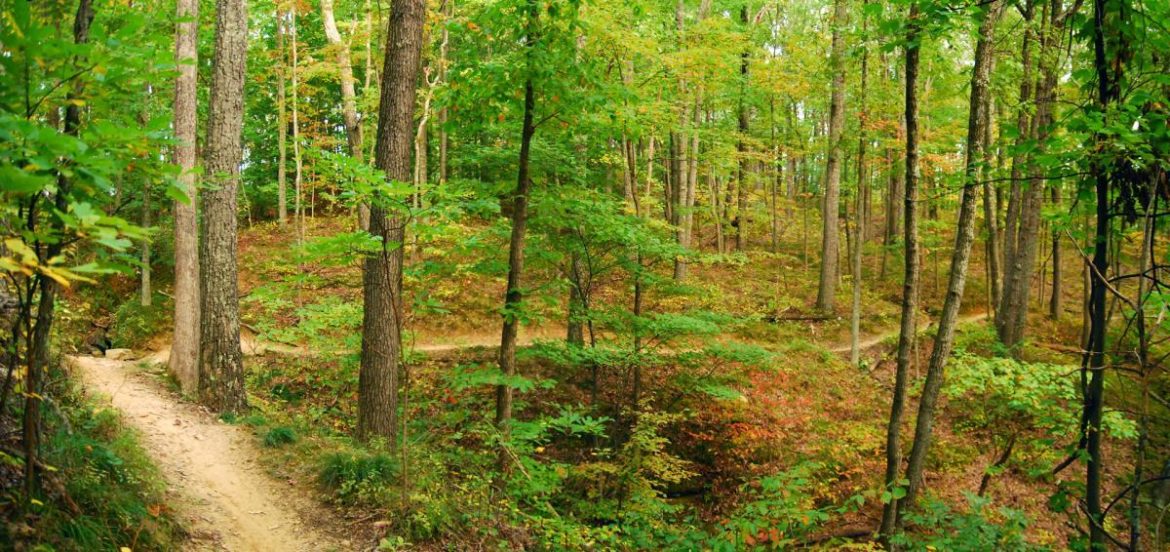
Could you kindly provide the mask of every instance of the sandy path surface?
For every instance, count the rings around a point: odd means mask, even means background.
[[[211,551],[322,551],[351,549],[318,532],[321,509],[286,484],[277,482],[264,473],[257,460],[261,452],[245,429],[225,424],[193,405],[179,401],[146,374],[135,370],[133,363],[78,355],[68,359],[88,389],[109,397],[111,405],[121,411],[125,422],[140,432],[143,444],[166,478],[173,508],[185,519],[194,537],[184,549]],[[302,517],[315,513],[312,527],[302,522]]]

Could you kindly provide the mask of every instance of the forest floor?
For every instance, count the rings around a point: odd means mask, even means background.
[[[272,550],[311,551],[354,548],[350,543],[332,536],[330,519],[313,500],[265,475],[258,461],[260,454],[253,437],[243,428],[223,423],[204,410],[180,400],[135,366],[135,361],[121,361],[85,356],[73,356],[69,363],[88,389],[108,397],[112,406],[121,411],[125,422],[141,434],[143,445],[162,471],[173,501],[169,506],[183,519],[192,538],[184,549],[208,551],[226,550],[235,552]]]
[[[261,460],[263,452],[245,426],[228,425],[192,403],[183,401],[143,367],[164,367],[169,357],[169,343],[157,341],[141,359],[123,361],[80,355],[68,357],[70,365],[88,389],[109,398],[110,404],[121,412],[125,421],[142,435],[143,444],[163,473],[174,502],[170,505],[184,521],[192,538],[188,549],[208,551],[259,551],[276,549],[292,551],[364,549],[361,545],[335,535],[347,535],[346,521],[335,518],[335,514],[297,487],[295,481],[280,482],[266,473]],[[495,346],[499,336],[484,333],[450,336],[414,344],[417,352],[439,353]],[[244,329],[240,346],[247,356],[270,353],[298,356],[315,354],[309,349],[265,340]],[[897,326],[861,336],[860,349],[867,352],[899,336]],[[564,328],[554,327],[529,328],[521,340],[524,344],[562,334]],[[984,312],[960,316],[960,324],[985,319]],[[840,354],[849,353],[849,342],[833,344],[828,350]],[[934,322],[922,320],[923,328]]]
[[[242,350],[247,355],[255,423],[225,424],[168,391],[163,380],[134,364],[77,356],[87,388],[111,395],[179,495],[173,508],[190,522],[198,549],[362,549],[377,541],[393,511],[339,502],[334,494],[317,495],[312,487],[324,456],[356,450],[346,439],[355,418],[357,329],[360,312],[351,308],[360,298],[360,271],[354,263],[298,265],[289,260],[290,244],[272,239],[272,227],[256,227],[241,235]],[[878,276],[879,249],[868,264],[860,342],[865,378],[844,362],[850,350],[846,284],[840,288],[838,316],[826,317],[807,310],[815,290],[816,265],[791,256],[756,253],[742,262],[714,262],[695,271],[686,296],[659,291],[646,298],[650,312],[713,311],[739,321],[711,340],[755,344],[784,355],[784,368],[751,373],[740,388],[747,400],[709,405],[672,435],[683,458],[697,450],[724,451],[698,461],[705,499],[694,504],[707,519],[718,520],[736,503],[738,485],[761,474],[776,472],[805,459],[829,458],[839,469],[817,496],[829,503],[873,487],[882,467],[887,393],[893,378],[892,352],[898,336],[898,283]],[[456,367],[488,364],[499,341],[498,298],[503,295],[503,276],[460,269],[448,274],[408,278],[407,286],[444,307],[412,317],[404,345],[413,360],[411,420],[433,420],[449,411],[489,412],[491,397],[475,388],[452,393],[447,379]],[[997,451],[987,436],[952,427],[953,420],[944,412],[929,483],[934,493],[951,505],[964,504],[963,489],[974,490]],[[988,494],[1001,504],[1025,511],[1034,520],[1029,532],[1040,541],[1053,542],[1068,529],[1045,506],[1049,489],[1014,467],[994,480]],[[539,414],[541,405],[578,404],[585,393],[577,375],[530,358],[523,369],[534,377],[563,382],[554,390],[534,390],[530,415]],[[521,345],[564,338],[563,303],[544,297],[533,301],[533,320],[521,331]],[[934,278],[925,278],[918,328],[922,336],[929,336],[941,309],[945,281],[935,262]],[[986,334],[982,281],[973,279],[959,333]],[[834,519],[817,535],[876,525],[881,506],[875,500],[859,511]],[[131,343],[147,354],[144,362],[166,366],[170,338],[163,331],[151,342]],[[263,428],[296,429],[296,445],[261,449],[257,433]],[[1039,317],[1030,331],[1041,342],[1064,342],[1068,329]],[[598,304],[621,305],[625,288],[619,278],[598,287]],[[316,220],[313,234],[335,234],[344,220]],[[916,350],[914,369],[917,377],[931,351],[927,345]],[[694,338],[663,345],[661,353],[698,345]],[[448,436],[443,420],[417,430]],[[616,374],[602,388],[623,389]],[[476,260],[460,258],[446,262],[463,268]],[[532,279],[554,278],[547,266]],[[659,370],[654,385],[664,386],[667,373]],[[728,419],[746,421],[725,432]]]

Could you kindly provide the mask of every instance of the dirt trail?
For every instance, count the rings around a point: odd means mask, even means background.
[[[863,337],[859,344],[859,350],[864,351],[876,346],[889,339],[897,337],[900,332],[900,327],[895,327],[889,330]],[[960,316],[957,323],[962,324],[983,320],[988,318],[988,314],[983,312],[979,312]],[[834,345],[830,350],[835,353],[850,353],[852,344],[847,341],[840,344]],[[924,320],[928,325],[920,327],[927,328],[936,322],[932,320]]]
[[[135,369],[133,363],[85,356],[69,357],[69,362],[83,379],[86,389],[107,395],[112,405],[122,412],[125,422],[139,431],[144,446],[160,468],[169,485],[168,494],[174,500],[171,505],[188,523],[194,537],[185,549],[240,552],[251,551],[325,551],[353,548],[346,543],[345,547],[302,522],[302,516],[318,510],[311,500],[266,476],[256,460],[261,453],[245,429],[224,424],[191,404],[178,401],[147,375]],[[314,526],[320,527],[322,516],[312,516]]]

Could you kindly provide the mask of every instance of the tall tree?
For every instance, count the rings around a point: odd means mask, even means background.
[[[24,319],[26,336],[28,342],[25,375],[24,411],[22,425],[24,476],[24,489],[23,504],[32,505],[38,485],[37,473],[41,465],[39,460],[43,395],[43,375],[50,362],[50,345],[57,294],[61,284],[43,271],[35,275],[33,286],[25,297],[21,315]],[[84,80],[76,80],[68,93],[64,121],[64,133],[75,138],[80,136],[84,87]],[[95,11],[91,0],[80,0],[73,24],[74,45],[83,45],[89,42]],[[63,254],[64,217],[56,216],[49,224],[58,237],[44,247],[43,260],[45,264]],[[52,195],[52,207],[59,213],[67,212],[72,183],[68,174],[58,173],[56,189]],[[36,216],[32,214],[34,201],[28,210],[26,231],[31,234],[35,231]],[[31,316],[32,289],[39,288],[35,316]],[[13,366],[9,372],[9,379],[15,371]],[[26,113],[26,117],[31,117],[32,113]]]
[[[406,218],[399,208],[384,201],[374,201],[370,208],[369,233],[381,239],[379,251],[365,257],[363,275],[363,302],[364,306],[360,368],[357,435],[362,441],[381,436],[394,444],[396,440],[399,377],[402,355],[403,304],[402,300],[403,252]],[[390,182],[401,184],[411,182],[412,125],[416,94],[416,83],[420,66],[426,5],[424,0],[399,0],[392,5],[388,26],[380,100],[375,163]]]
[[[536,27],[539,15],[539,4],[534,0],[527,0],[524,6],[525,28],[523,44],[525,71],[523,114],[517,176],[517,186],[511,199],[511,212],[512,226],[509,244],[509,265],[504,303],[501,342],[498,363],[501,373],[508,379],[516,373],[516,348],[520,320],[517,315],[523,299],[522,280],[524,265],[524,247],[526,227],[528,220],[528,205],[531,180],[529,175],[532,138],[535,133],[535,92],[532,74],[534,70],[533,50],[538,39]],[[510,430],[513,404],[513,389],[508,381],[497,386],[495,424],[506,437]],[[506,461],[505,453],[501,450],[500,461],[501,472],[510,464]]]
[[[1013,160],[1013,190],[1011,201],[1020,203],[1016,210],[1009,205],[1008,237],[1015,239],[1010,243],[1005,243],[1005,273],[1000,307],[996,314],[996,328],[1001,341],[1010,348],[1015,348],[1023,338],[1026,326],[1029,297],[1039,247],[1041,210],[1046,182],[1045,167],[1042,162],[1055,121],[1056,96],[1060,67],[1061,46],[1064,24],[1079,5],[1075,4],[1067,11],[1062,0],[1052,0],[1046,4],[1041,2],[1042,14],[1038,36],[1039,49],[1035,64],[1038,71],[1033,90],[1034,111],[1028,128],[1029,136],[1036,144],[1035,151],[1024,158]],[[1029,4],[1025,9],[1025,18],[1031,20],[1034,7]],[[1024,170],[1028,176],[1021,184],[1024,190],[1016,191],[1017,178],[1024,178]],[[1025,58],[1026,80],[1030,64],[1029,59]],[[1023,165],[1017,169],[1017,160]],[[1025,48],[1028,41],[1025,34]]]
[[[825,178],[824,199],[822,205],[822,261],[816,306],[821,311],[835,311],[838,270],[839,239],[838,232],[841,165],[841,142],[844,125],[845,45],[843,34],[848,12],[845,0],[834,0],[830,62],[832,75],[828,138],[828,147]]]
[[[335,20],[333,0],[320,0],[320,6],[326,38],[331,48],[336,49],[335,56],[339,74],[342,99],[342,111],[349,153],[356,160],[363,161],[363,137],[356,104],[355,82],[348,43],[342,40]],[[363,203],[359,208],[359,228],[366,229],[369,225],[369,207]]]
[[[740,56],[740,69],[739,100],[737,110],[738,135],[736,144],[737,156],[736,196],[737,200],[735,215],[732,225],[735,232],[736,250],[743,251],[746,246],[747,227],[748,223],[747,210],[748,187],[747,180],[747,141],[749,130],[749,108],[747,96],[749,83],[750,49],[746,47]],[[748,7],[745,3],[740,9],[740,22],[746,34],[749,30],[750,18],[748,12]],[[838,53],[836,40],[838,36],[834,30],[834,53]],[[838,4],[843,4],[843,0],[838,0]]]
[[[905,91],[904,98],[906,155],[903,207],[903,222],[905,255],[900,330],[896,359],[895,382],[887,431],[884,508],[879,535],[885,543],[896,531],[899,496],[903,491],[899,476],[902,461],[900,435],[911,360],[917,328],[917,306],[920,278],[917,227],[917,212],[919,169],[918,112],[917,86],[921,44],[921,27],[919,2],[912,2],[909,9],[905,49]]]
[[[1000,249],[997,199],[995,193],[998,188],[994,187],[991,181],[993,154],[992,149],[992,131],[993,111],[990,106],[985,110],[988,121],[984,125],[987,135],[984,139],[984,159],[982,171],[983,213],[986,230],[985,255],[988,280],[988,312],[993,314],[999,303],[1001,292],[1000,265]],[[990,98],[988,102],[993,102],[995,98]]]
[[[199,340],[200,336],[199,255],[198,221],[196,215],[197,195],[195,165],[196,161],[197,113],[197,60],[198,0],[177,0],[177,10],[175,55],[178,73],[176,77],[173,110],[175,139],[174,161],[181,171],[178,177],[179,186],[187,197],[174,202],[174,330],[169,365],[170,371],[184,394],[196,394],[199,384]]]
[[[288,34],[290,42],[291,68],[291,80],[290,84],[291,98],[291,122],[294,163],[294,215],[298,244],[303,243],[305,230],[304,226],[303,183],[303,167],[298,95],[299,91],[299,60],[297,20],[297,7],[294,3],[288,13]]]
[[[445,102],[440,108],[438,114],[439,138],[438,150],[439,156],[438,178],[440,183],[446,183],[448,178],[448,160],[449,138],[446,126],[448,122],[448,109]],[[448,26],[444,23],[441,29],[438,78],[440,82],[446,82],[450,39]],[[450,21],[454,13],[454,0],[445,0],[443,4],[445,21]]]
[[[922,483],[922,475],[930,443],[937,400],[943,383],[944,367],[953,347],[955,329],[964,291],[973,241],[979,190],[980,169],[986,144],[990,88],[990,77],[994,51],[994,32],[1003,9],[1001,0],[993,0],[981,7],[981,20],[971,79],[965,171],[965,176],[948,284],[943,310],[938,326],[919,405],[915,428],[915,436],[906,471],[907,488],[905,497],[897,503],[899,517],[912,507]]]
[[[1090,294],[1087,308],[1090,326],[1086,351],[1082,358],[1082,381],[1088,381],[1083,390],[1082,437],[1087,451],[1085,509],[1089,519],[1089,542],[1092,550],[1107,550],[1109,546],[1104,517],[1102,487],[1104,477],[1101,433],[1103,416],[1106,367],[1105,345],[1108,320],[1106,294],[1111,285],[1108,280],[1111,212],[1111,191],[1116,177],[1114,161],[1098,153],[1090,163],[1096,203]],[[1111,111],[1121,98],[1121,84],[1125,78],[1126,64],[1131,55],[1126,31],[1130,10],[1125,1],[1094,0],[1092,30],[1093,60],[1097,83],[1095,108],[1107,122]],[[1105,152],[1109,150],[1108,142],[1114,138],[1103,131],[1093,134],[1094,151]]]
[[[335,56],[338,68],[342,100],[342,110],[348,148],[351,156],[359,161],[363,159],[362,146],[362,130],[359,123],[356,105],[356,97],[353,72],[348,44],[343,41],[337,26],[334,13],[333,0],[320,0],[320,7],[326,38],[331,48],[335,50]]]
[[[855,202],[855,232],[852,263],[852,280],[851,284],[852,298],[850,327],[851,331],[850,361],[853,366],[860,366],[860,329],[863,250],[867,225],[867,197],[865,192],[868,188],[865,162],[868,137],[866,131],[867,120],[866,103],[866,90],[868,67],[868,51],[863,45],[860,73],[860,108],[857,162],[857,180]],[[862,29],[864,33],[866,23],[863,18]]]
[[[201,235],[201,324],[199,396],[208,407],[221,412],[241,412],[247,408],[240,342],[240,326],[237,269],[237,196],[240,166],[243,160],[242,137],[247,44],[247,14],[244,0],[217,0],[214,57],[204,164],[209,187],[202,196],[203,214],[203,231]]]
[[[278,205],[278,222],[283,228],[287,223],[287,144],[288,122],[286,103],[286,53],[285,38],[286,32],[285,13],[278,4],[276,12],[277,30],[277,97],[278,151],[277,181]]]

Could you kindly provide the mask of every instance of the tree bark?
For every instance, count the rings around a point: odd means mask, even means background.
[[[1018,289],[1024,268],[1020,239],[1026,233],[1023,228],[1029,201],[1022,182],[1027,159],[1024,153],[1017,153],[1012,157],[1011,180],[1005,224],[1003,263],[1004,272],[999,305],[996,309],[995,324],[1000,341],[1012,348],[1018,340],[1017,323],[1019,308],[1012,304],[1020,299]],[[1029,105],[1032,101],[1032,64],[1031,46],[1034,41],[1034,33],[1031,28],[1034,12],[1034,0],[1026,0],[1022,12],[1026,24],[1021,51],[1022,77],[1020,87],[1020,107],[1017,119],[1019,134],[1016,141],[1017,152],[1032,135],[1033,118],[1029,116]],[[1026,287],[1030,282],[1022,284]]]
[[[922,481],[924,467],[931,440],[936,404],[943,383],[945,366],[953,347],[955,330],[963,296],[974,235],[981,163],[987,134],[986,128],[990,93],[990,76],[994,53],[994,32],[1003,8],[1002,0],[992,0],[987,6],[980,26],[971,81],[971,91],[967,138],[966,167],[958,224],[943,310],[939,321],[917,414],[914,442],[910,455],[905,478],[908,482],[906,496],[898,502],[898,519],[914,506]]]
[[[277,77],[278,83],[277,91],[278,151],[277,181],[278,187],[278,220],[282,228],[287,225],[287,143],[288,121],[286,111],[286,75],[285,65],[286,61],[285,44],[285,13],[278,8],[276,15],[277,19],[277,39],[278,61]]]
[[[868,52],[863,46],[861,62],[859,130],[857,164],[857,184],[855,213],[856,227],[853,249],[852,276],[851,334],[850,363],[855,367],[860,366],[860,332],[863,249],[867,224],[867,199],[864,191],[867,187],[866,180],[865,161],[867,141],[866,128],[866,95]],[[862,32],[866,31],[864,18],[862,24]]]
[[[988,274],[989,313],[993,313],[1000,300],[1001,292],[1000,267],[1000,254],[997,200],[991,181],[991,165],[992,157],[991,152],[992,118],[990,104],[993,100],[989,98],[989,108],[985,111],[987,120],[985,124],[984,151],[982,174],[983,208],[983,214],[987,234],[985,252]]]
[[[143,240],[140,260],[141,264],[140,285],[140,304],[145,307],[151,306],[152,302],[151,267],[151,237]],[[141,218],[143,228],[149,229],[151,225],[151,203],[150,199],[151,192],[149,182],[144,182],[142,215]]]
[[[342,40],[336,24],[333,7],[333,0],[321,0],[320,5],[326,38],[331,47],[335,49],[341,87],[343,118],[350,155],[360,162],[364,161],[363,148],[363,134],[356,105],[355,81],[348,44]],[[369,205],[361,204],[358,208],[358,224],[361,229],[369,229]]]
[[[910,366],[917,326],[917,304],[919,289],[919,260],[917,230],[917,211],[919,171],[918,162],[918,113],[917,86],[920,51],[919,3],[912,2],[909,11],[905,53],[905,137],[906,143],[904,200],[903,198],[905,259],[900,331],[896,360],[895,382],[886,439],[886,463],[884,488],[888,493],[901,486],[898,477],[901,466],[900,430],[904,413]],[[884,508],[879,536],[887,545],[897,527],[898,498],[891,496]]]
[[[41,272],[28,279],[31,288],[23,299],[21,309],[27,347],[22,431],[24,462],[23,510],[31,505],[39,485],[38,473],[42,426],[43,380],[44,372],[50,360],[50,340],[54,321],[55,301],[59,286],[56,281]],[[65,109],[64,133],[77,138],[80,130],[84,84],[79,80],[74,83],[67,97],[69,101]],[[80,0],[73,24],[74,44],[89,43],[90,28],[95,14],[91,0]],[[62,213],[68,210],[71,185],[69,177],[59,173],[52,207]],[[43,253],[38,246],[38,262],[44,264],[62,254],[63,246],[59,240],[45,246]],[[64,223],[60,217],[53,217],[49,223],[56,235],[64,237]],[[35,287],[40,289],[35,318],[31,317],[31,304]],[[27,231],[35,232],[36,215],[29,215]]]
[[[1082,381],[1089,381],[1083,392],[1082,430],[1085,434],[1088,458],[1086,470],[1086,494],[1085,505],[1089,520],[1089,537],[1091,550],[1106,550],[1108,546],[1104,525],[1102,502],[1103,465],[1101,427],[1103,413],[1106,366],[1105,345],[1109,317],[1106,311],[1106,297],[1109,262],[1110,192],[1112,177],[1107,160],[1096,159],[1090,164],[1095,183],[1096,209],[1096,225],[1092,265],[1090,299],[1087,306],[1090,322],[1089,338],[1082,362]],[[1094,0],[1093,29],[1094,62],[1097,78],[1097,110],[1105,115],[1120,96],[1120,84],[1123,80],[1128,47],[1124,32],[1118,33],[1118,38],[1112,39],[1106,37],[1106,31],[1127,28],[1124,7],[1111,14],[1111,4],[1105,0]],[[1098,150],[1104,150],[1109,137],[1100,132],[1093,137]],[[1107,43],[1113,39],[1115,51],[1113,60],[1108,57]]]
[[[747,93],[749,76],[748,70],[751,59],[751,50],[745,48],[739,58],[739,105],[736,109],[739,135],[736,139],[735,146],[737,163],[736,176],[736,200],[735,217],[731,222],[731,227],[735,232],[735,249],[742,252],[747,245],[747,227],[748,223],[747,208],[747,196],[748,192],[747,177],[747,138],[750,122],[748,116]],[[749,27],[748,8],[745,4],[739,11],[739,20],[747,34]]]
[[[382,239],[380,251],[365,257],[363,271],[363,319],[361,356],[359,374],[358,439],[364,441],[374,438],[386,438],[392,447],[397,447],[399,374],[402,360],[401,336],[404,316],[402,296],[403,258],[406,220],[398,206],[376,203],[370,206],[369,233]],[[384,172],[387,180],[407,183],[411,177],[412,126],[416,95],[416,82],[421,61],[422,37],[426,6],[424,0],[399,0],[392,4],[388,23],[374,164]]]
[[[362,130],[359,122],[356,104],[356,97],[353,73],[348,45],[342,40],[334,18],[333,0],[320,0],[320,5],[326,38],[331,47],[335,49],[341,86],[342,106],[344,123],[350,155],[359,161],[363,160],[362,145]]]
[[[211,409],[221,412],[242,412],[248,409],[239,337],[239,312],[237,270],[237,197],[240,165],[243,159],[242,138],[247,42],[247,14],[244,0],[217,0],[214,62],[205,157],[206,174],[212,185],[203,196],[203,216],[201,283],[202,290],[199,399]]]
[[[438,178],[440,183],[446,183],[448,179],[448,159],[449,139],[447,131],[448,115],[448,110],[445,102],[438,112],[439,136],[438,152],[439,156]],[[455,0],[445,0],[444,5],[444,24],[442,24],[439,66],[439,82],[446,82],[447,72],[449,44],[449,32],[446,24],[453,16]]]
[[[177,7],[175,58],[178,71],[175,82],[173,123],[176,141],[174,148],[174,162],[179,168],[178,185],[187,198],[174,201],[174,330],[169,365],[170,371],[184,395],[196,395],[199,386],[200,314],[199,238],[196,209],[198,198],[195,173],[197,132],[197,60],[198,0],[178,0]]]
[[[300,136],[298,90],[299,57],[298,50],[297,17],[296,6],[289,10],[289,35],[291,43],[291,102],[292,136],[294,159],[294,214],[298,246],[304,242],[304,213],[302,181],[303,173],[303,165],[301,153]]]
[[[1034,91],[1035,113],[1031,120],[1030,133],[1036,140],[1038,152],[1027,159],[1026,166],[1029,176],[1028,188],[1023,190],[1018,213],[1019,225],[1015,235],[1017,242],[1005,279],[1001,309],[996,318],[997,332],[1004,345],[1014,350],[1024,338],[1031,284],[1039,248],[1041,212],[1045,182],[1042,167],[1033,161],[1036,155],[1042,155],[1054,121],[1054,108],[1058,78],[1058,65],[1054,59],[1058,54],[1061,23],[1063,19],[1061,2],[1053,1],[1047,9],[1048,17],[1041,19],[1040,48],[1037,64],[1040,73]]]
[[[516,175],[516,193],[512,197],[512,222],[511,235],[508,246],[508,287],[504,294],[503,325],[500,338],[500,371],[506,379],[516,374],[516,338],[519,331],[519,320],[517,313],[524,299],[522,279],[524,275],[524,234],[528,224],[528,209],[529,189],[532,183],[528,173],[532,147],[532,137],[537,132],[534,118],[536,107],[536,91],[530,75],[524,82],[524,117],[521,126],[521,140]],[[506,439],[511,432],[512,389],[510,380],[496,387],[496,426]],[[539,14],[536,0],[529,0],[525,6],[525,68],[532,72],[532,52],[537,40],[535,26]],[[501,472],[507,472],[508,461],[501,449],[500,464]]]
[[[509,263],[499,357],[498,362],[501,373],[506,378],[510,378],[516,374],[516,349],[519,326],[518,312],[523,299],[522,280],[524,264],[524,244],[528,213],[528,204],[531,182],[529,171],[531,144],[535,129],[534,117],[535,103],[535,92],[532,77],[528,76],[525,82],[524,93],[524,109],[518,165],[517,186],[513,197],[512,224],[509,248]],[[513,403],[513,389],[509,380],[496,387],[496,425],[506,441],[510,433]],[[526,70],[534,71],[532,53],[537,39],[534,35],[539,9],[535,0],[529,0],[526,4],[526,27],[524,47],[526,51]],[[501,449],[499,461],[501,473],[506,475],[509,464],[505,450]]]
[[[678,230],[677,239],[680,246],[685,249],[690,249],[692,245],[695,196],[698,172],[700,144],[699,137],[699,126],[701,118],[701,96],[696,90],[692,114],[692,124],[691,137],[688,155],[687,169],[683,177],[682,187],[679,194],[680,203],[678,217]],[[674,279],[680,281],[686,278],[688,265],[686,259],[681,257],[676,257],[674,265]]]
[[[834,0],[834,13],[832,21],[831,61],[832,73],[827,159],[825,181],[825,192],[822,214],[822,261],[816,306],[818,310],[830,312],[835,310],[838,273],[839,240],[838,235],[838,220],[841,168],[841,142],[844,124],[845,48],[843,32],[847,16],[847,7],[844,0]]]
[[[1060,232],[1059,225],[1052,223],[1051,236],[1052,287],[1049,302],[1049,317],[1055,320],[1060,318],[1063,307],[1062,302],[1062,281],[1063,275],[1060,241]],[[1059,183],[1054,183],[1050,188],[1050,205],[1056,209],[1061,205]]]

